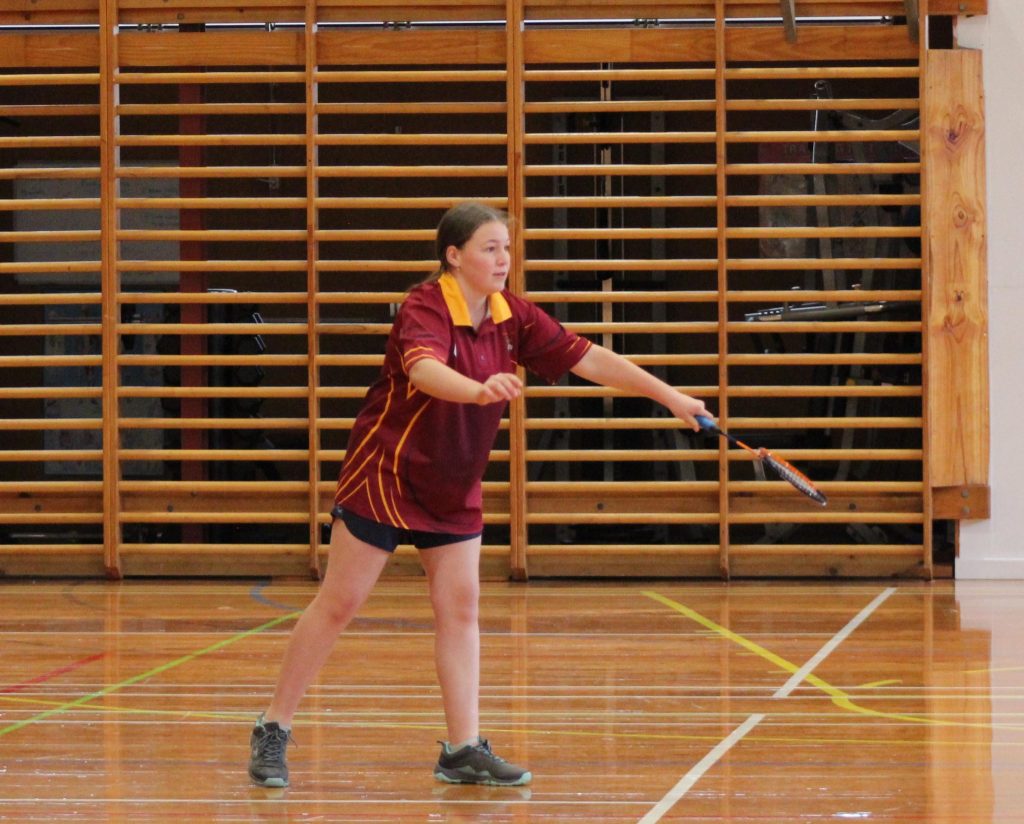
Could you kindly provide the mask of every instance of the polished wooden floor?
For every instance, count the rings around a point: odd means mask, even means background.
[[[323,671],[296,724],[290,789],[270,791],[249,785],[245,771],[249,727],[267,698],[289,626],[315,589],[307,582],[9,582],[0,584],[0,821],[348,822],[582,822],[729,821],[1024,822],[1024,600],[1013,582],[753,583],[686,582],[485,584],[482,601],[484,730],[501,754],[531,767],[536,778],[528,789],[452,787],[435,784],[430,772],[443,726],[432,661],[430,611],[422,581],[383,581]]]

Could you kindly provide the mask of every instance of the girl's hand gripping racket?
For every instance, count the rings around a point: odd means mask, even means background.
[[[704,416],[695,416],[702,430],[710,434],[716,434],[726,438],[729,443],[738,446],[752,455],[761,465],[772,471],[775,475],[789,483],[800,492],[823,506],[827,506],[827,497],[811,482],[809,478],[786,461],[774,455],[763,447],[754,449],[718,427],[712,419]]]

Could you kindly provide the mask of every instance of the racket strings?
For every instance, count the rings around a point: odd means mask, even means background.
[[[762,447],[758,451],[758,460],[778,476],[789,483],[802,493],[824,506],[828,503],[826,496],[801,472],[783,459],[776,457]]]

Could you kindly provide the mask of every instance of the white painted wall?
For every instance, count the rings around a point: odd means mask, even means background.
[[[991,520],[962,523],[960,555],[955,567],[955,578],[1024,578],[1024,428],[1017,414],[1024,414],[1024,4],[1019,0],[989,0],[989,15],[959,20],[957,34],[960,47],[982,49],[986,103],[989,263],[991,418]]]

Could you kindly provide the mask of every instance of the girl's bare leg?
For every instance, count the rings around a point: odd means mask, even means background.
[[[435,621],[435,660],[448,730],[448,740],[455,746],[479,734],[480,637],[479,628],[479,567],[481,537],[468,541],[422,550],[420,556],[428,578]]]
[[[326,575],[316,596],[297,622],[288,642],[274,694],[264,717],[265,722],[276,721],[282,728],[290,728],[293,716],[303,696],[328,658],[339,634],[344,630],[368,597],[390,557],[390,553],[355,538],[341,520],[335,520],[332,529],[330,549]]]

